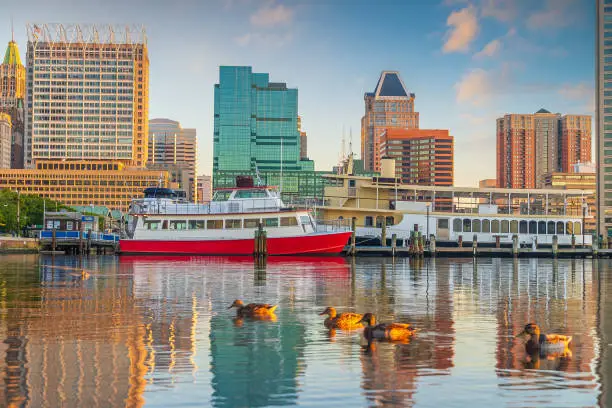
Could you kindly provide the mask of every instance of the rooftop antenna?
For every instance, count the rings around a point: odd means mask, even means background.
[[[349,143],[349,155],[352,155],[353,151],[352,150],[352,127],[350,128]]]
[[[11,15],[11,42],[14,42],[14,25],[13,18]]]

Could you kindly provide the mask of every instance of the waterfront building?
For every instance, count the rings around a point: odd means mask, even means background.
[[[507,114],[497,120],[497,186],[504,188],[541,188],[544,184],[544,174],[557,171],[571,172],[574,164],[591,161],[590,132],[590,117],[586,115],[567,115],[553,114],[543,108],[533,114]]]
[[[364,161],[364,170],[380,172],[380,138],[385,130],[389,128],[414,129],[419,129],[419,113],[414,110],[415,93],[409,93],[397,71],[383,71],[373,92],[368,92],[364,94],[365,108],[365,113],[361,121],[361,157]]]
[[[288,88],[285,83],[270,82],[268,73],[254,73],[250,66],[220,66],[219,71],[219,83],[215,85],[214,96],[213,179],[221,173],[238,171],[247,172],[287,172],[314,171],[314,161],[301,159],[300,135],[297,124],[298,112],[298,89]]]
[[[11,134],[11,143],[9,147],[11,150],[11,168],[23,168],[24,120],[24,103],[26,83],[25,67],[22,64],[17,44],[12,37],[7,47],[4,58],[0,66],[0,112],[7,113],[10,117],[12,125]]]
[[[564,115],[560,121],[560,148],[561,152],[560,159],[560,170],[563,172],[572,172],[574,163],[591,162],[592,119],[590,115]]]
[[[454,152],[453,139],[448,130],[402,129],[395,129],[391,128],[383,131],[380,138],[380,145],[379,158],[389,157],[394,159],[395,173],[403,184],[453,186],[453,166]]]
[[[147,161],[149,93],[149,60],[144,30],[138,30],[122,27],[49,24],[28,24],[26,120],[25,165],[31,169],[37,160],[97,160],[120,161],[131,166],[144,167]]]
[[[597,0],[596,52],[596,138],[597,194],[598,234],[607,236],[612,238],[612,47],[612,9],[607,0]]]
[[[7,169],[11,168],[11,147],[12,127],[11,118],[9,114],[0,112],[0,169]]]
[[[551,189],[563,189],[596,191],[596,173],[594,172],[575,172],[571,173],[563,172],[555,172],[547,173],[544,177],[544,188]],[[574,201],[569,203],[570,206],[575,207],[583,205],[585,213],[585,231],[591,233],[596,232],[596,222],[595,218],[597,209],[595,195],[587,195],[579,199],[575,198]]]
[[[197,197],[199,203],[209,203],[212,199],[212,177],[209,175],[201,175],[197,177]]]
[[[197,201],[196,174],[197,148],[196,129],[190,128],[182,128],[178,121],[167,119],[151,119],[149,123],[148,152],[147,168],[155,170],[166,170],[170,172],[171,182],[178,183],[178,188],[184,190],[187,194],[187,198],[191,201]]]
[[[126,212],[133,198],[140,198],[144,196],[143,191],[147,186],[168,186],[168,173],[164,171],[157,171],[126,168],[123,162],[117,161],[112,162],[92,160],[82,161],[50,161],[38,160],[35,169],[20,169],[0,170],[0,189],[9,189],[18,191],[22,194],[33,194],[60,202],[68,206],[104,206]]]

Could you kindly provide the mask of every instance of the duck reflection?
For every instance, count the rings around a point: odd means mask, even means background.
[[[541,350],[534,349],[525,353],[525,356],[522,362],[522,368],[530,370],[562,371],[568,371],[570,362],[572,358],[572,353],[570,349],[566,349],[563,351],[548,353]]]

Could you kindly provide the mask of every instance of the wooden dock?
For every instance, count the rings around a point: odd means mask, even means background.
[[[433,252],[429,249],[424,249],[422,253],[414,253],[409,248],[403,247],[393,248],[389,246],[365,246],[354,248],[354,255],[350,247],[345,248],[345,255],[363,256],[408,257],[508,257],[535,258],[578,258],[601,257],[608,257],[612,256],[612,249],[599,250],[594,252],[592,248],[564,248],[558,249],[555,256],[551,248],[538,249],[526,248],[521,248],[515,253],[512,248],[497,248],[483,247],[479,248],[465,247],[437,247]]]

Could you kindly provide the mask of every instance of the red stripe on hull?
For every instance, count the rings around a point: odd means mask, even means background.
[[[254,239],[241,239],[237,240],[199,240],[195,241],[183,240],[120,240],[119,245],[121,253],[172,254],[211,255],[251,255],[254,251]],[[335,233],[297,236],[292,237],[272,238],[267,239],[268,255],[330,254],[338,254],[343,250],[352,232]]]

